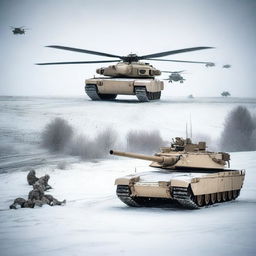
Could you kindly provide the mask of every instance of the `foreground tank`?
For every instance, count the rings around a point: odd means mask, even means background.
[[[154,78],[162,73],[149,64],[139,62],[133,63],[125,63],[121,62],[121,63],[104,68],[97,69],[97,73],[104,76],[88,79],[85,82],[85,91],[89,97],[93,100],[113,100],[119,95],[136,95],[139,101],[143,102],[147,102],[153,100],[159,100],[161,96],[161,92],[164,88],[164,82]]]
[[[133,174],[116,179],[115,184],[117,187],[116,193],[121,201],[130,206],[149,206],[161,204],[177,202],[186,208],[194,209],[213,204],[233,200],[239,196],[243,183],[245,174],[245,170],[236,170],[224,167],[229,163],[230,158],[229,154],[222,152],[212,152],[206,151],[206,146],[204,142],[200,142],[197,144],[192,144],[190,139],[184,140],[177,137],[170,147],[161,148],[161,152],[151,156],[139,154],[120,152],[111,150],[110,154],[152,161],[150,166],[158,169],[147,172]]]

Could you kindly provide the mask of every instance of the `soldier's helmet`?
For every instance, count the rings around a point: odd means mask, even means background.
[[[36,173],[34,169],[30,169],[29,174],[31,175],[35,175]]]

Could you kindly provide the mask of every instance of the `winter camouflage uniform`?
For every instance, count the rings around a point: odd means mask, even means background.
[[[11,209],[17,209],[19,205],[20,208],[34,208],[35,205],[33,201],[29,199],[30,200],[26,200],[23,198],[17,198],[15,199],[13,204],[8,207]]]
[[[44,192],[45,191],[52,188],[48,183],[50,176],[48,175],[43,176],[39,178],[38,179],[35,175],[35,171],[34,170],[30,170],[29,174],[27,176],[27,180],[29,185],[33,185],[33,190],[30,191],[28,195],[28,200],[22,199],[24,198],[19,198],[15,199],[13,204],[11,206],[10,204],[10,209],[15,209],[19,206],[22,208],[34,208],[34,206],[38,206],[40,207],[44,205],[45,204],[47,204],[51,206],[57,205],[61,205],[66,203],[66,200],[60,201],[59,201],[51,195],[45,195]]]
[[[27,180],[29,185],[32,185],[40,179],[36,177],[36,174],[34,169],[33,169],[31,170],[30,170],[27,176]]]

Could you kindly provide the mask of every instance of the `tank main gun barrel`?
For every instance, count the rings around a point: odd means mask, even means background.
[[[166,165],[170,165],[170,166],[175,164],[179,159],[178,155],[177,157],[155,156],[150,156],[142,154],[133,153],[127,152],[122,152],[118,151],[110,150],[110,154],[113,155],[121,156],[126,157],[139,159],[146,160],[150,161],[157,162],[166,166]]]

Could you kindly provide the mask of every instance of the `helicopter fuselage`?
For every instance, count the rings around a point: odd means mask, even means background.
[[[13,34],[25,34],[25,29],[16,28],[12,30]]]

